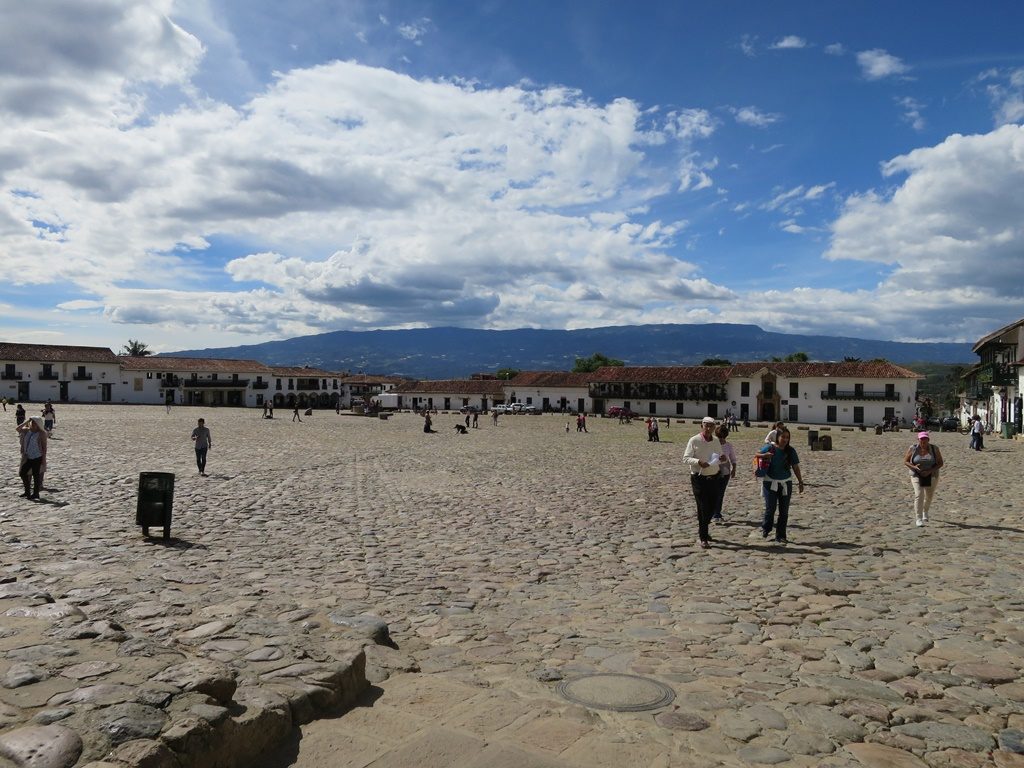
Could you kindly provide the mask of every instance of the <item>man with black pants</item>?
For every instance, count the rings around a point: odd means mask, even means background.
[[[197,423],[197,427],[192,431],[191,438],[194,443],[197,465],[200,475],[205,477],[206,460],[208,451],[212,446],[212,438],[210,430],[205,425],[204,419],[200,418]]]
[[[719,469],[717,458],[719,443],[714,437],[715,419],[709,416],[702,420],[701,431],[688,441],[684,454],[684,462],[689,466],[691,485],[697,508],[699,536],[699,545],[706,549],[710,547],[709,523],[714,513],[720,486],[718,475]]]

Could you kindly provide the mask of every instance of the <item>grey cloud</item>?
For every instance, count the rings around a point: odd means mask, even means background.
[[[4,4],[4,23],[0,28],[0,71],[41,76],[73,72],[115,71],[121,66],[122,48],[110,44],[123,14],[124,3],[99,0],[41,0],[48,12],[40,14],[37,3],[12,2]]]
[[[457,299],[464,288],[464,281],[457,278],[449,278],[439,275],[433,278],[423,276],[419,278],[403,275],[403,286],[375,281],[369,278],[364,278],[351,284],[320,287],[307,287],[302,290],[303,295],[312,300],[342,306],[349,304],[357,304],[374,308],[391,310],[400,309],[412,302],[422,303]]]
[[[301,211],[315,212],[347,207],[362,209],[400,209],[413,204],[414,194],[398,188],[372,173],[348,169],[330,176],[315,175],[286,160],[247,158],[237,161],[234,168],[228,167],[229,183],[224,192],[215,197],[196,200],[192,204],[171,209],[167,215],[187,221],[257,218],[274,218]]]

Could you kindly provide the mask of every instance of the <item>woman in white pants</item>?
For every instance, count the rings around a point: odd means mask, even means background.
[[[915,522],[918,527],[923,526],[928,520],[928,513],[939,478],[939,471],[944,463],[939,449],[930,443],[930,436],[928,432],[921,432],[917,434],[918,442],[909,448],[904,459],[904,463],[910,471],[910,477],[914,493]]]

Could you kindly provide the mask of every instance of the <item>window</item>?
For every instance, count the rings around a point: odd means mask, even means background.
[[[799,382],[790,382],[789,387],[789,398],[799,398]]]
[[[884,410],[884,419],[891,420],[895,418],[895,411],[894,407],[886,407]]]
[[[740,393],[741,397],[750,397],[750,382],[745,381],[740,383],[741,389]]]
[[[854,386],[854,393],[856,398],[862,398],[864,393],[864,383],[856,383]]]
[[[828,397],[835,397],[837,393],[837,383],[828,383],[827,387]]]
[[[14,378],[16,374],[16,368],[15,364],[5,364],[4,376],[7,378]]]
[[[649,414],[656,414],[657,412],[656,405],[658,404],[654,401],[650,401],[652,402],[649,402]]]
[[[827,408],[827,414],[826,419],[828,423],[835,423],[837,420],[837,406],[829,405]]]
[[[764,399],[770,399],[774,397],[775,391],[774,382],[767,381],[762,383],[762,393]]]
[[[152,379],[153,377],[153,373],[151,372],[147,372],[146,377],[148,379]]]
[[[282,391],[282,379],[277,377],[276,382],[276,390],[280,391],[281,389]]]
[[[218,374],[216,373],[212,373],[211,376],[211,380],[216,381],[218,378]]]
[[[708,403],[708,410],[707,415],[714,418],[718,418],[718,403]]]
[[[83,364],[83,366],[78,366],[77,373],[78,376],[84,378],[86,375],[86,368]]]
[[[855,424],[863,424],[864,420],[864,408],[861,406],[855,406],[853,410],[854,412],[853,420]]]
[[[684,403],[680,402],[676,402],[676,415],[680,416],[684,416]]]
[[[885,385],[885,394],[887,398],[891,398],[895,397],[895,385],[890,383]]]

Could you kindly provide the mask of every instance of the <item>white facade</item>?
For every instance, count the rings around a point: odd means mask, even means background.
[[[120,386],[120,368],[117,357],[108,349],[102,348],[42,345],[0,344],[0,397],[5,397],[12,402],[40,402],[51,400],[55,403],[63,402],[86,403],[117,402]]]
[[[1012,425],[1014,431],[1019,433],[1024,425],[1024,403],[1021,398],[1024,391],[1024,360],[1021,355],[1024,348],[1024,319],[1002,328],[983,338],[974,345],[973,350],[981,361],[964,375],[964,390],[961,402],[961,419],[963,423],[977,415],[996,431],[1002,431],[1005,425]]]
[[[740,420],[772,422],[777,420],[815,424],[874,425],[894,417],[908,422],[914,417],[918,374],[887,362],[852,363],[742,363],[729,366],[702,366],[669,368],[603,368],[593,374],[595,381],[589,389],[595,411],[604,413],[612,406],[626,407],[641,415],[695,419],[709,416],[723,420],[730,412]]]
[[[258,407],[262,405],[270,380],[270,368],[256,361],[241,360],[168,357],[121,357],[120,396],[116,401],[128,404],[155,404]]]

